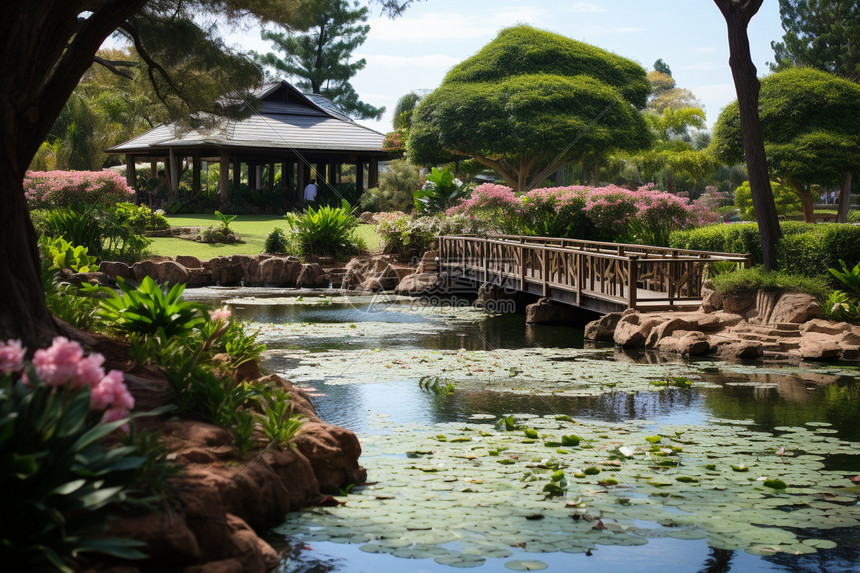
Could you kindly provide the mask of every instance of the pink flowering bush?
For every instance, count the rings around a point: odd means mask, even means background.
[[[104,359],[100,354],[86,355],[78,343],[57,336],[49,348],[37,350],[30,364],[25,361],[26,350],[19,340],[0,341],[0,458],[0,536],[3,571],[72,570],[67,566],[81,552],[107,552],[118,557],[137,558],[143,556],[133,548],[140,544],[129,540],[103,538],[107,521],[118,505],[140,503],[132,493],[146,488],[144,473],[164,458],[160,450],[143,451],[133,442],[108,449],[101,443],[104,437],[127,423],[128,412],[135,403],[124,382],[122,372],[114,370],[106,374],[102,366]]]
[[[95,206],[111,207],[118,203],[127,202],[133,200],[134,190],[128,186],[124,177],[111,170],[97,171],[69,171],[27,172],[23,184],[26,198],[30,209],[48,209],[61,207],[74,208],[83,208]]]
[[[537,189],[518,196],[509,188],[503,185],[485,184],[475,188],[470,196],[446,211],[446,215],[464,215],[482,223],[485,229],[503,233],[539,236],[551,236],[575,239],[628,242],[639,241],[646,244],[667,245],[670,230],[687,228],[693,224],[706,224],[718,216],[705,206],[692,205],[688,199],[657,190],[650,184],[633,191],[612,185],[600,188],[577,186]]]

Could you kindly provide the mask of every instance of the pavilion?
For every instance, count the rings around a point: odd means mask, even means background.
[[[378,162],[393,157],[383,149],[383,134],[357,124],[325,97],[317,94],[304,94],[286,81],[266,84],[253,95],[260,105],[245,119],[219,119],[214,127],[189,129],[178,124],[161,125],[135,138],[106,150],[110,153],[125,155],[127,183],[134,188],[137,181],[136,164],[150,162],[150,178],[157,178],[157,162],[164,162],[168,184],[174,197],[178,199],[180,161],[189,159],[192,167],[192,194],[198,194],[201,188],[201,170],[204,162],[220,164],[220,203],[225,207],[229,205],[229,186],[231,181],[236,188],[242,181],[243,164],[247,165],[247,185],[255,190],[267,184],[270,188],[274,186],[276,165],[280,167],[281,181],[288,188],[294,185],[300,192],[310,180],[313,168],[319,186],[339,184],[343,164],[355,165],[355,187],[359,192],[378,185]]]

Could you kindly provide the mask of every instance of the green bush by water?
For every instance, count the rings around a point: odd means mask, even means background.
[[[717,292],[723,294],[731,292],[751,290],[801,292],[811,294],[821,298],[826,297],[831,290],[824,279],[820,277],[808,277],[795,275],[779,271],[765,271],[763,267],[757,266],[749,269],[743,269],[729,273],[719,274],[711,279]]]

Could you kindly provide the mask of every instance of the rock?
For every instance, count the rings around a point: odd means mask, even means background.
[[[717,355],[724,360],[741,359],[751,359],[760,357],[763,353],[763,343],[756,341],[725,341],[716,344]]]
[[[690,330],[692,324],[690,321],[679,318],[673,318],[654,327],[646,339],[645,344],[645,348],[657,348],[660,340],[671,335],[677,330]]]
[[[708,313],[714,312],[723,309],[723,301],[724,295],[718,293],[714,290],[709,288],[703,287],[702,292],[702,305],[701,307],[703,312]]]
[[[440,275],[436,273],[415,273],[402,279],[395,290],[395,294],[408,296],[437,295],[444,294],[447,290],[447,274]]]
[[[184,255],[181,255],[176,257],[175,261],[188,269],[196,269],[204,267],[203,263],[196,257]]]
[[[295,437],[295,443],[299,451],[310,460],[321,491],[335,492],[344,485],[352,483],[364,483],[366,479],[366,471],[358,464],[361,448],[357,438],[353,432],[340,427],[320,422],[308,422],[302,427],[302,431]]]
[[[283,286],[291,286],[295,285],[303,267],[300,262],[285,258],[277,257],[264,260],[258,266],[257,272],[252,281],[252,285]]]
[[[684,357],[701,356],[707,354],[711,347],[707,337],[704,333],[678,330],[673,332],[671,336],[660,338],[656,345],[656,349],[663,352],[671,352],[680,354]]]
[[[814,318],[800,326],[801,333],[818,333],[832,335],[836,336],[851,332],[853,327],[849,323],[843,322],[834,322],[816,318]]]
[[[259,263],[256,258],[244,255],[234,255],[226,257],[217,257],[204,263],[204,268],[212,273],[212,282],[225,286],[241,284],[243,281],[249,284],[256,273]]]
[[[146,544],[144,551],[150,558],[150,563],[168,565],[175,567],[193,563],[199,561],[202,555],[197,539],[185,521],[184,516],[174,512],[154,512],[147,514],[111,521],[109,526],[110,535],[121,538],[131,538],[142,542]]]
[[[768,322],[771,324],[784,323],[802,324],[812,319],[823,317],[823,312],[821,307],[814,296],[806,293],[785,293],[779,299],[775,306]]]
[[[315,288],[323,285],[324,280],[324,272],[321,266],[317,263],[303,264],[299,273],[296,279],[296,286],[299,288]]]
[[[432,250],[424,253],[416,269],[416,273],[437,272],[439,266],[437,261],[438,255],[438,251]]]
[[[199,287],[211,285],[213,281],[211,272],[202,268],[192,268],[188,269],[189,275],[187,283],[187,287]]]
[[[227,560],[214,561],[201,565],[196,565],[183,569],[182,573],[244,573],[245,571],[242,563],[235,559],[225,559]]]
[[[587,340],[606,342],[610,342],[614,341],[614,333],[617,325],[622,316],[622,312],[615,312],[604,315],[599,319],[586,324],[584,338]]]
[[[227,523],[236,552],[234,552],[235,558],[242,563],[244,570],[249,573],[265,573],[272,570],[278,565],[280,558],[276,551],[250,528],[246,522],[237,516],[227,513]]]
[[[616,345],[624,347],[632,347],[643,346],[652,329],[663,321],[659,318],[649,317],[636,311],[629,310],[624,312],[615,329],[613,338]]]
[[[756,293],[748,291],[738,291],[729,293],[724,295],[722,301],[722,309],[726,312],[737,314],[744,314],[754,306],[756,301]]]
[[[73,273],[68,269],[62,269],[69,272],[62,272],[63,279],[73,285],[80,287],[83,283],[87,283],[105,286],[109,284],[109,278],[102,272]]]
[[[705,332],[712,332],[730,328],[739,324],[743,321],[743,317],[739,315],[721,311],[717,311],[709,314],[696,314],[688,318],[690,322],[697,325],[696,329]]]
[[[368,211],[360,213],[359,218],[365,223],[373,225],[376,225],[377,223],[375,215],[371,212]]]
[[[807,360],[822,360],[838,358],[842,352],[842,348],[837,340],[830,336],[826,335],[812,333],[808,333],[800,338],[800,347],[798,352],[802,359]]]
[[[152,277],[155,273],[156,262],[150,260],[146,260],[135,263],[131,267],[133,275],[133,279],[138,283],[148,276]]]
[[[357,275],[360,279],[359,288],[366,290],[376,291],[381,290],[392,290],[396,288],[400,281],[400,276],[395,268],[392,266],[390,258],[386,256],[377,256],[369,258],[353,258],[346,266],[347,272],[351,271]]]
[[[575,307],[554,301],[548,298],[541,298],[535,303],[526,306],[526,324],[543,324],[562,323],[580,320],[581,321],[583,317],[583,311]]]
[[[178,284],[187,284],[189,280],[189,272],[185,267],[174,261],[164,261],[155,263],[151,276],[156,283],[173,285]]]
[[[134,272],[131,266],[123,262],[107,261],[103,261],[99,266],[99,271],[105,274],[108,279],[115,280],[118,276],[124,279],[134,279]]]

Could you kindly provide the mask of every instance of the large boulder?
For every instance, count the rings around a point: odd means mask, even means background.
[[[692,329],[693,323],[682,318],[670,318],[669,320],[658,325],[653,328],[646,339],[645,344],[645,348],[657,348],[659,341],[672,335],[675,331],[680,330],[688,331]]]
[[[447,275],[443,273],[441,275],[434,272],[420,273],[417,272],[402,279],[395,289],[395,294],[410,296],[435,295],[443,295],[447,290]]]
[[[802,324],[812,319],[823,317],[823,311],[821,307],[814,296],[806,293],[785,293],[779,299],[775,306],[768,322],[771,324],[786,323]]]
[[[325,280],[325,273],[320,264],[318,263],[303,264],[295,282],[298,288],[314,288],[324,286]]]
[[[180,264],[174,261],[164,261],[155,263],[151,276],[158,284],[168,284],[172,285],[179,284],[187,284],[189,281],[190,274],[187,268]]]
[[[724,295],[721,294],[710,288],[704,287],[702,289],[702,305],[701,307],[703,312],[708,313],[718,311],[723,309],[723,301]]]
[[[365,483],[367,477],[366,470],[357,463],[361,452],[361,447],[355,434],[349,430],[322,422],[306,422],[294,440],[297,450],[310,461],[320,489],[324,491],[335,492],[345,484]]]
[[[147,276],[154,277],[155,273],[156,262],[152,260],[145,260],[137,262],[131,267],[134,280],[139,283]]]
[[[584,338],[588,340],[604,342],[613,342],[615,330],[622,316],[622,312],[609,313],[594,321],[588,323],[585,327]]]
[[[121,277],[124,279],[134,279],[135,276],[131,266],[123,262],[111,261],[102,261],[99,266],[99,271],[105,274],[106,277],[110,280],[116,280],[116,277]]]
[[[843,348],[838,339],[829,335],[813,333],[806,333],[800,340],[800,347],[798,352],[803,360],[823,360],[840,358]]]
[[[584,315],[582,310],[576,307],[554,301],[548,298],[541,298],[535,303],[526,306],[526,315],[525,320],[527,324],[545,324],[562,323],[582,320]]]
[[[701,356],[707,354],[711,347],[707,336],[700,332],[692,331],[676,330],[669,336],[661,337],[654,347],[661,352],[670,352],[679,354],[685,357]]]
[[[747,313],[756,303],[756,293],[752,291],[738,291],[725,294],[722,298],[722,309],[726,312],[743,315]]]
[[[760,341],[738,340],[721,340],[712,347],[716,349],[716,353],[722,360],[749,359],[753,359],[761,357],[763,353],[763,345]]]
[[[180,255],[175,258],[175,261],[188,269],[196,269],[204,267],[203,263],[196,257],[184,255]]]
[[[302,264],[296,260],[279,257],[264,259],[258,266],[257,272],[252,281],[252,285],[281,286],[291,286],[295,285],[302,270]]]
[[[257,271],[259,263],[255,257],[243,255],[233,255],[231,256],[223,256],[214,258],[204,263],[204,268],[212,273],[212,282],[224,286],[230,286],[245,283],[250,284]]]
[[[616,345],[623,347],[638,347],[643,346],[652,329],[664,321],[662,318],[654,317],[650,317],[637,311],[628,310],[624,312],[615,329],[613,338]]]
[[[437,272],[439,266],[437,261],[438,257],[438,251],[432,250],[424,253],[416,269],[417,273]]]

